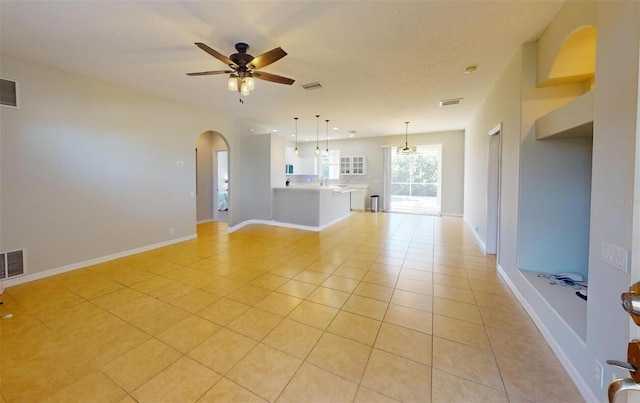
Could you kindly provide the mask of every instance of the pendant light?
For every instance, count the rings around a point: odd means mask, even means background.
[[[326,123],[326,155],[330,154],[329,153],[328,143],[329,143],[328,126],[329,121],[327,118]]]
[[[316,155],[318,155],[320,154],[319,143],[319,136],[318,138],[319,132],[319,119],[320,115],[315,115],[317,119],[317,132],[316,130],[317,138],[317,146],[315,152]]]
[[[417,152],[417,150],[416,146],[408,146],[408,124],[411,122],[405,122],[406,127],[405,140],[405,146],[403,147],[401,146],[397,147],[397,153],[399,154],[403,154],[407,155],[409,154],[413,154]]]
[[[294,152],[295,156],[299,154],[298,145],[298,126],[297,121],[298,123],[298,117],[296,117],[294,118],[295,122],[295,136],[296,146]]]

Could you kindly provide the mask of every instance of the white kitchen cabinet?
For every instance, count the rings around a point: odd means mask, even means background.
[[[300,157],[299,160],[299,171],[297,174],[295,171],[295,166],[294,168],[294,172],[297,176],[298,174],[303,175],[318,175],[318,161],[317,157]]]
[[[365,209],[365,205],[368,192],[368,188],[359,188],[351,192],[351,210],[355,210],[364,211]]]
[[[364,156],[352,156],[351,158],[352,174],[357,175],[363,175],[366,173],[365,158]]]
[[[340,158],[340,174],[347,175],[362,175],[366,174],[366,160],[364,156],[345,156]]]
[[[295,161],[298,157],[294,152],[294,148],[292,147],[286,147],[285,158],[285,163],[289,165],[294,165]]]

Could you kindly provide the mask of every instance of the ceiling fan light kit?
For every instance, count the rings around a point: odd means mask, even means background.
[[[259,56],[255,57],[247,53],[249,45],[241,42],[236,44],[235,48],[237,52],[227,57],[213,49],[203,43],[196,42],[196,45],[205,52],[229,66],[232,70],[221,70],[192,73],[186,73],[191,76],[230,74],[227,83],[227,89],[230,91],[238,91],[244,96],[249,95],[255,88],[255,78],[282,84],[292,85],[296,80],[264,72],[258,72],[257,70],[267,66],[284,57],[288,54],[280,47],[274,49]]]

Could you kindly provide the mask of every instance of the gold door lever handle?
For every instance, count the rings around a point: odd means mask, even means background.
[[[629,286],[629,291],[622,294],[621,297],[621,304],[624,310],[630,314],[636,325],[640,326],[640,283],[636,283]]]
[[[609,385],[608,390],[608,399],[609,403],[614,403],[615,398],[618,393],[625,391],[631,390],[640,391],[640,385],[630,378],[625,378],[623,379],[619,379],[615,380]]]
[[[630,372],[634,372],[637,370],[636,369],[633,365],[626,362],[621,361],[617,360],[607,360],[606,363],[613,366],[630,371]]]

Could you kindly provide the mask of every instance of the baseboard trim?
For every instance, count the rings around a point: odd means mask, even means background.
[[[310,226],[302,225],[280,222],[273,220],[247,220],[228,228],[228,232],[231,233],[236,231],[248,225],[256,224],[276,226],[309,231],[318,232],[323,230],[349,217],[351,213],[347,215],[339,218],[321,226]]]
[[[474,229],[469,221],[463,215],[463,219],[466,224],[474,235],[483,252],[486,253],[486,246],[484,242],[480,237],[478,233]]]
[[[0,281],[3,287],[9,287],[37,280],[63,273],[98,264],[124,257],[163,247],[197,238],[197,234],[194,234],[138,248],[80,262],[35,273],[18,276]]]
[[[524,308],[532,319],[540,331],[543,337],[558,359],[574,383],[584,399],[588,402],[600,402],[597,398],[564,351],[558,343],[535,310],[531,306],[508,276],[501,266],[497,263],[497,269],[500,275],[504,280],[520,303]],[[564,320],[553,310],[560,320]]]

